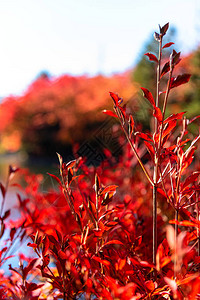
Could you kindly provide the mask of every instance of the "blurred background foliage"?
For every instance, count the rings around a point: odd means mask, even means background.
[[[101,111],[106,108],[111,108],[112,104],[109,94],[109,90],[119,92],[126,99],[135,93],[135,88],[131,81],[130,76],[126,73],[110,77],[98,76],[89,78],[85,76],[79,77],[64,75],[58,78],[52,78],[43,73],[30,86],[24,95],[17,97],[10,97],[2,101],[0,113],[1,153],[6,152],[13,152],[21,150],[33,156],[55,156],[55,152],[70,152],[72,145],[78,143],[80,144],[91,139],[96,133],[98,129],[107,118]]]
[[[106,121],[109,117],[102,114],[102,109],[112,109],[112,102],[109,96],[109,91],[117,93],[124,98],[125,104],[127,101],[127,108],[134,116],[136,122],[141,122],[145,128],[148,128],[150,106],[143,97],[140,88],[141,86],[149,89],[155,96],[156,82],[156,70],[155,63],[150,61],[143,53],[150,52],[156,55],[158,46],[156,41],[151,37],[144,46],[142,50],[136,66],[126,72],[108,77],[100,75],[95,77],[79,76],[77,77],[66,75],[61,76],[57,78],[52,78],[46,71],[40,74],[23,95],[19,96],[12,96],[2,100],[0,107],[0,135],[1,139],[0,150],[0,154],[23,151],[30,156],[43,157],[55,157],[55,152],[72,154],[72,145],[80,145],[86,141],[90,141],[94,136],[98,135],[98,130]],[[191,73],[192,77],[188,84],[176,89],[176,94],[172,91],[170,98],[170,103],[167,114],[175,113],[179,111],[185,111],[188,119],[200,114],[200,47],[187,56],[183,57],[177,68],[176,75],[184,73]],[[167,43],[175,40],[176,34],[176,30],[172,28],[164,42]],[[164,61],[166,61],[173,48],[177,51],[178,46],[174,45],[171,47],[163,50]],[[110,148],[112,151],[112,141],[110,141]],[[165,81],[167,81],[167,75],[164,75]]]

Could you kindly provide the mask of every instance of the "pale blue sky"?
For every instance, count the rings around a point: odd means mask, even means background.
[[[114,72],[121,72],[133,66],[136,61],[144,43],[153,31],[158,30],[158,24],[163,25],[168,22],[177,27],[178,40],[182,53],[186,53],[195,48],[200,41],[199,35],[200,29],[200,0],[112,0],[0,0],[0,97],[15,94],[20,95],[41,71],[46,70],[55,77],[65,73],[69,73],[74,75],[85,74],[94,75],[100,72],[104,74],[110,74]]]

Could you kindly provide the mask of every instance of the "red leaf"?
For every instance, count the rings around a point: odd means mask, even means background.
[[[119,259],[118,268],[120,270],[122,270],[126,263],[126,259]]]
[[[10,210],[8,210],[4,213],[4,217],[3,215],[2,220],[4,220],[10,216]]]
[[[35,243],[30,243],[30,242],[26,245],[33,248],[37,248],[37,244]]]
[[[102,221],[100,221],[99,224],[99,228],[104,232],[105,227]]]
[[[69,258],[66,254],[66,253],[61,250],[59,250],[58,253],[59,257],[64,260]]]
[[[43,239],[43,248],[42,252],[43,256],[45,256],[49,248],[49,240],[48,236],[44,236],[46,237]]]
[[[49,253],[47,256],[46,254],[43,258],[43,267],[44,267],[48,265],[50,261],[50,258]]]
[[[73,172],[72,167],[67,167],[65,168],[64,166],[64,172],[68,171],[67,172],[67,176],[66,180],[67,178],[66,182],[67,186],[70,186],[71,183],[75,177],[73,177]]]
[[[141,87],[142,90],[144,94],[144,96],[155,108],[155,102],[152,94],[148,89]]]
[[[29,291],[33,291],[42,287],[43,286],[45,285],[43,284],[29,283],[26,281],[25,284],[27,290]],[[32,297],[33,300],[37,298],[33,297]]]
[[[192,292],[194,292],[196,289],[196,293],[194,294],[192,293],[192,296],[190,292],[190,299],[197,299],[196,296],[198,297],[197,292],[199,295],[200,287],[200,279],[198,275],[198,273],[196,274],[188,275],[187,277],[182,279],[177,282],[178,285],[186,285],[190,282],[193,281],[193,285],[192,283],[191,288]]]
[[[109,92],[111,97],[112,97],[113,100],[115,105],[118,106],[120,106],[118,105],[122,102],[122,98],[121,98],[116,94],[112,92]]]
[[[186,179],[183,184],[182,189],[183,190],[191,183],[192,183],[197,180],[197,179],[200,174],[200,172],[195,172],[188,177]]]
[[[35,258],[31,260],[29,264],[25,267],[23,273],[24,277],[26,277],[30,270],[32,270],[38,260],[39,259]]]
[[[118,244],[123,245],[123,243],[121,241],[117,240],[111,240],[111,241],[104,243],[102,247],[104,247],[108,245],[114,244]]]
[[[3,221],[1,221],[1,223],[0,228],[1,226],[0,233],[0,240],[3,235],[5,231],[5,225]]]
[[[12,241],[16,232],[16,228],[14,226],[10,231],[10,237],[11,241]]]
[[[56,246],[60,245],[59,244],[55,237],[54,236],[49,234],[48,237],[51,243],[55,245]]]
[[[200,256],[198,256],[194,258],[194,262],[199,264],[200,262]]]
[[[158,26],[160,27],[160,33],[164,36],[166,33],[169,27],[169,22],[167,23],[162,27]]]
[[[96,194],[98,194],[101,184],[100,178],[99,178],[98,174],[95,174],[95,186],[94,186]]]
[[[160,266],[162,268],[171,262],[171,257],[169,256],[164,256],[162,259]]]
[[[178,113],[170,115],[169,117],[164,120],[164,124],[168,123],[170,121],[174,120],[175,118],[175,120],[183,118],[182,117],[184,113],[185,115],[185,112],[180,112],[182,113]]]
[[[170,85],[171,90],[172,88],[177,87],[188,82],[190,80],[191,74],[181,74],[183,75],[178,75],[176,78],[172,78]]]
[[[111,185],[107,187],[102,191],[101,191],[100,195],[104,194],[108,192],[112,192],[115,191],[118,186],[116,185]]]
[[[97,218],[96,213],[96,208],[93,202],[89,200],[88,205],[89,203],[89,207],[88,208],[92,214],[92,215],[96,221],[96,216]]]
[[[190,228],[190,226],[194,227],[198,226],[198,225],[192,222],[187,220],[181,221],[180,222],[176,220],[173,220],[169,221],[169,224],[176,224],[182,226],[189,226]]]
[[[135,135],[136,135],[143,139],[147,141],[151,141],[152,143],[152,140],[148,135],[144,133],[136,132]]]
[[[144,94],[144,97],[153,105],[154,109],[153,115],[157,118],[158,122],[161,123],[162,121],[162,115],[161,111],[159,107],[156,107],[154,99],[152,94],[148,89],[141,87],[142,90]]]
[[[166,63],[165,64],[162,69],[160,77],[164,76],[168,71],[169,73],[170,67],[169,61]]]
[[[55,229],[58,239],[59,242],[62,242],[62,234],[56,229]]]
[[[145,141],[144,140],[145,146],[146,144],[147,149],[149,152],[153,161],[154,157],[155,152],[153,147],[149,142]]]
[[[169,134],[170,132],[171,134],[171,132],[174,128],[176,125],[176,120],[173,120],[169,122],[167,128],[163,131],[163,135],[162,138],[163,138]]]
[[[149,291],[153,291],[155,288],[154,282],[151,280],[149,280],[145,282],[145,285]]]
[[[2,193],[3,199],[5,197],[6,191],[6,190],[2,183],[0,183],[0,188]]]
[[[109,266],[110,264],[110,262],[106,260],[102,260],[102,259],[96,256],[93,256],[93,259],[98,262],[104,265]]]
[[[175,66],[176,65],[181,61],[180,56],[181,52],[177,53],[174,49],[173,51],[172,56],[173,60],[172,58],[172,64]]]
[[[64,169],[67,170],[65,169],[73,168],[76,163],[76,160],[71,160],[73,161],[70,161],[64,165]]]
[[[102,237],[103,231],[100,229],[95,228],[94,230],[93,228],[93,230],[95,237]]]
[[[11,258],[15,257],[15,255],[9,255],[11,256],[6,256],[8,257],[4,258],[4,262],[5,261]]]
[[[59,160],[60,166],[60,171],[63,163],[63,159],[62,156],[58,153],[57,154]]]
[[[167,196],[165,192],[160,188],[157,188],[157,192],[159,193],[166,198],[167,198]]]
[[[162,49],[167,48],[174,44],[173,42],[168,42],[170,43],[166,43],[162,48]]]
[[[187,144],[190,140],[191,139],[188,139],[184,140],[181,142],[180,141],[180,145],[179,143],[180,147]]]
[[[153,54],[148,52],[148,53],[143,54],[147,56],[148,56],[149,60],[152,61],[157,62],[158,64],[158,60],[157,57]]]
[[[53,178],[58,182],[61,187],[62,185],[62,184],[60,180],[57,176],[53,175],[54,174],[46,173],[49,175]]]
[[[185,220],[183,221],[181,221],[179,225],[184,226],[194,226],[194,227],[198,225],[196,224],[195,224],[192,222]]]
[[[154,108],[153,115],[155,116],[159,123],[161,123],[163,118],[162,113],[160,109],[160,108],[155,106]]]
[[[81,243],[81,236],[80,235],[76,233],[77,234],[73,235],[73,240],[79,243]]]
[[[116,191],[114,190],[115,191],[108,192],[106,193],[103,200],[101,204],[103,205],[101,206],[104,206],[110,203],[111,202]]]
[[[106,114],[110,116],[118,118],[118,116],[113,112],[109,110],[105,110],[101,111],[105,114]]]
[[[142,265],[144,267],[154,268],[156,267],[152,264],[151,264],[146,261],[140,261],[140,265]]]
[[[154,34],[154,39],[159,42],[160,40],[160,33],[159,35],[156,31]]]
[[[120,108],[121,117],[123,121],[123,123],[125,123],[126,115],[126,111],[125,107],[118,106],[119,110]]]
[[[120,223],[114,221],[110,221],[105,224],[107,227],[112,227]]]

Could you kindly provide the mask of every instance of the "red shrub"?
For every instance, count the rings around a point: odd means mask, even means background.
[[[2,299],[76,299],[81,298],[92,299],[197,299],[200,293],[199,261],[200,257],[199,228],[199,167],[194,172],[195,165],[194,156],[199,135],[195,139],[188,134],[188,126],[193,121],[186,120],[183,113],[177,113],[165,118],[165,111],[170,90],[189,81],[190,75],[184,74],[175,78],[172,76],[173,70],[180,60],[180,54],[173,50],[170,60],[161,68],[161,50],[172,45],[172,42],[162,46],[162,41],[170,24],[160,27],[160,33],[155,33],[155,39],[159,42],[160,54],[158,58],[148,52],[147,57],[158,65],[157,88],[156,100],[147,88],[142,88],[145,97],[151,104],[154,123],[153,132],[143,132],[141,126],[135,124],[133,117],[128,114],[122,98],[111,92],[115,113],[103,111],[109,115],[118,119],[127,140],[127,144],[121,136],[119,144],[123,145],[123,154],[118,161],[105,149],[106,159],[99,167],[88,167],[81,157],[66,163],[59,153],[60,177],[49,174],[57,184],[57,189],[41,192],[42,176],[32,175],[25,171],[20,171],[27,185],[18,196],[19,207],[21,218],[16,221],[9,220],[10,210],[4,212],[5,197],[11,177],[17,171],[10,167],[6,185],[1,184],[2,201],[1,210],[1,266],[9,259],[15,244],[18,240],[22,241],[29,236],[28,247],[35,252],[35,258],[21,255],[19,268],[9,265],[10,275],[1,273],[0,280],[1,285],[0,294]],[[159,91],[159,81],[165,74],[169,74],[166,91]],[[135,167],[138,161],[141,168]]]

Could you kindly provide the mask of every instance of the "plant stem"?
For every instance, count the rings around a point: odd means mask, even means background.
[[[157,80],[156,87],[156,103],[155,103],[157,107],[159,106],[159,102],[160,86],[160,81],[161,65],[162,49],[162,36],[159,42],[159,50],[158,59],[157,74],[157,78],[156,82]],[[154,120],[155,127],[154,125],[154,131],[156,134],[158,127],[157,129],[158,125],[157,118],[154,118],[155,122]]]
[[[164,101],[163,105],[162,118],[162,122],[160,126],[158,148],[156,152],[155,150],[155,161],[154,174],[153,193],[153,263],[156,263],[157,242],[157,191],[158,177],[158,173],[160,161],[160,157],[162,145],[162,137],[164,126],[164,120],[167,102],[170,90],[170,85],[172,74],[173,69],[171,68],[170,70],[168,82]],[[157,81],[157,96],[156,98],[158,103],[159,95],[159,88],[160,74],[158,74]],[[155,126],[155,134],[157,129]],[[156,150],[156,146],[155,149]]]
[[[71,212],[75,219],[81,231],[82,231],[82,227],[80,223],[76,212],[75,211],[73,202],[72,202],[70,193],[68,189],[68,187],[67,189],[64,183],[63,184],[63,193],[65,197],[65,198],[67,201],[70,208]]]
[[[96,220],[95,224],[97,231],[98,229],[98,212],[99,208],[98,201],[98,196],[96,192]],[[99,245],[99,239],[97,236],[96,247],[96,253],[98,253]]]
[[[177,207],[175,210],[175,222],[176,220],[175,227],[175,235],[174,240],[175,238],[174,245],[175,245],[174,248],[174,280],[176,280],[177,276],[177,244],[178,230],[178,226],[177,222],[178,222],[179,209]]]
[[[200,255],[200,231],[198,226],[197,228],[197,251],[199,257]],[[199,212],[198,199],[198,194],[196,191],[196,205],[197,219],[199,222],[200,218]]]
[[[99,198],[98,200],[98,196],[96,193],[96,229],[98,229],[98,220],[99,218],[98,213],[99,207],[98,202]]]
[[[66,296],[65,281],[65,264],[63,267],[63,275],[62,273],[63,277],[63,300],[66,300],[67,299]]]
[[[157,190],[158,174],[159,160],[157,156],[156,158],[156,148],[155,150],[155,161],[153,185],[153,264],[156,264],[157,243]],[[158,108],[159,104],[160,84],[160,69],[161,65],[162,49],[162,38],[161,36],[159,43],[159,54],[158,59],[156,87],[156,105]],[[156,135],[158,128],[158,122],[156,116],[154,119],[154,132]]]
[[[163,125],[166,109],[166,107],[167,103],[170,90],[171,78],[172,78],[173,68],[170,68],[169,75],[169,77],[166,91],[163,105],[163,110],[162,112],[163,116],[162,127],[163,129]]]
[[[157,246],[157,185],[154,184],[153,189],[153,264],[156,264],[156,260]]]
[[[151,185],[153,186],[153,182],[149,174],[141,160],[130,138],[128,133],[127,132],[121,119],[121,117],[117,107],[115,105],[114,108],[116,114],[117,114],[120,121],[120,123],[126,137],[126,138],[130,145],[132,150],[136,157],[143,171]]]
[[[159,138],[158,151],[157,156],[156,167],[158,170],[160,155],[162,143],[162,137],[164,126],[164,120],[166,109],[166,107],[167,103],[170,90],[170,84],[172,76],[173,69],[171,68],[169,73],[169,77],[166,91],[163,105],[162,118],[162,122],[160,126]]]

